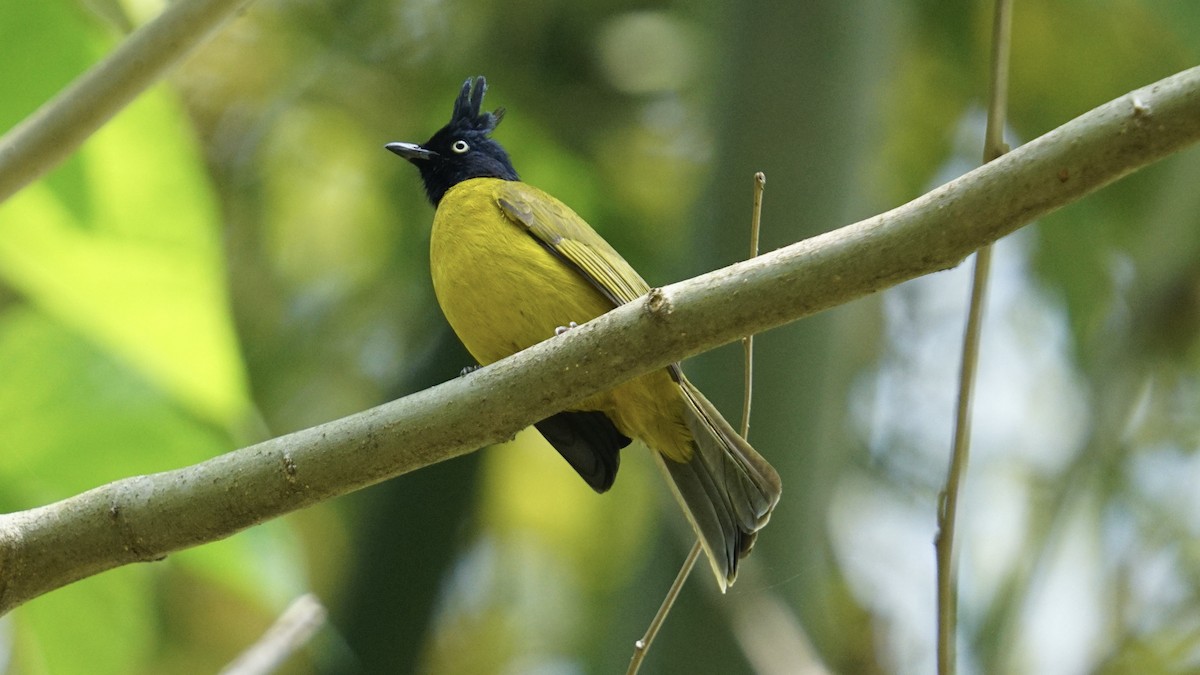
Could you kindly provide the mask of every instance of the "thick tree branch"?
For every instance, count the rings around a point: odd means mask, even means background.
[[[1010,153],[895,210],[728,267],[654,291],[587,324],[466,376],[352,416],[242,449],[187,468],[121,480],[47,506],[0,516],[0,613],[67,583],[126,563],[159,559],[174,551],[226,537],[242,529],[314,503],[507,439],[520,429],[620,381],[754,333],[770,329],[924,274],[952,267],[975,250],[1050,212],[1200,139],[1200,68],[1191,69],[1112,101]],[[764,452],[793,452],[793,448],[766,448]]]

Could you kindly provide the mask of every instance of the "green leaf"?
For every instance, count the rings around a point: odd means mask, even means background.
[[[45,181],[32,185],[0,207],[0,278],[48,313],[122,359],[196,415],[229,429],[237,428],[250,411],[248,389],[225,289],[217,207],[187,122],[173,96],[163,87],[142,96],[82,146],[76,167],[83,181]],[[47,20],[22,37],[28,50],[44,50],[43,45],[78,42],[81,28],[54,24],[53,3],[29,3],[44,7]]]
[[[156,633],[152,583],[148,583],[149,567],[126,567],[87,579],[49,594],[18,609],[13,616],[17,618],[15,672],[31,675],[70,673],[86,673],[98,675],[138,672],[153,655]]]
[[[63,325],[33,308],[18,306],[0,315],[0,437],[3,441],[3,459],[0,463],[0,511],[14,510],[59,499],[117,478],[165,470],[198,462],[229,449],[230,437],[184,410],[130,367]],[[167,583],[211,584],[231,591],[249,607],[278,609],[308,587],[304,560],[291,527],[283,520],[270,522],[229,539],[170,556],[165,562],[119,568],[32,600],[15,613],[17,673],[134,672],[133,664],[150,657],[142,647],[157,642],[157,604]],[[186,570],[192,574],[162,575],[167,569]],[[91,642],[99,638],[111,643],[97,648]],[[89,653],[96,663],[79,661]]]
[[[4,461],[0,463],[0,508],[17,509],[64,497],[118,478],[186,466],[230,449],[230,439],[177,406],[130,367],[107,354],[72,330],[33,309],[18,307],[0,315],[0,364],[4,364],[0,387],[0,438],[4,439]]]

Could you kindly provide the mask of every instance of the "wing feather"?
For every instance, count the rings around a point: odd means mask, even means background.
[[[616,305],[628,303],[647,293],[650,287],[638,273],[597,233],[575,212],[557,200],[536,188],[517,182],[507,182],[498,189],[497,201],[504,214],[515,224],[528,232],[551,253],[570,265]]]

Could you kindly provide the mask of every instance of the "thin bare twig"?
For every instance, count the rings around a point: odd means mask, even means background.
[[[956,524],[961,486],[969,459],[971,416],[982,329],[983,312],[992,258],[992,245],[987,245],[976,254],[966,329],[964,335],[952,454],[945,486],[940,501],[936,547],[937,577],[937,618],[938,675],[952,675],[956,670],[957,604],[957,551],[955,545]],[[1009,55],[1011,47],[1011,0],[996,0],[992,41],[991,72],[987,126],[983,157],[985,164],[1007,152],[1003,139],[1007,101]]]
[[[268,629],[261,638],[220,671],[220,675],[265,675],[275,671],[295,652],[306,644],[325,621],[327,613],[320,601],[312,594],[304,594],[292,602]]]
[[[702,547],[698,540],[693,546],[678,573],[646,631],[645,635],[635,643],[635,649],[627,671],[627,675],[636,675],[649,650],[650,646],[657,635],[702,551]]]
[[[168,4],[159,16],[133,32],[110,54],[0,139],[0,203],[46,173],[77,149],[81,143],[164,74],[251,0],[179,0]]]
[[[636,675],[652,643],[666,619],[702,551],[702,544],[698,539],[693,545],[678,574],[643,637],[635,643],[635,649],[626,675]],[[740,432],[743,439],[748,439],[751,403],[753,387],[753,334],[742,338],[744,350],[744,392]],[[757,257],[759,250],[762,199],[765,186],[765,175],[762,171],[754,173],[754,187],[751,226],[750,231],[750,258]]]
[[[740,431],[743,438],[748,440],[753,384],[753,349],[754,337],[751,333],[743,338],[744,356],[744,390],[743,405]],[[765,173],[760,171],[754,174],[754,185],[752,215],[750,238],[749,257],[753,258],[759,255],[762,199],[766,181]]]
[[[732,624],[734,632],[753,671],[758,675],[832,675],[819,656],[798,620],[789,607],[775,593],[764,592],[742,597],[733,606]]]

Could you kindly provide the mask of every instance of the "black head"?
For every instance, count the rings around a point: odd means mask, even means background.
[[[419,170],[429,199],[436,207],[447,190],[458,183],[473,178],[489,177],[518,181],[518,176],[502,146],[488,136],[505,114],[502,108],[492,112],[480,112],[487,81],[482,76],[465,81],[455,102],[450,122],[436,133],[423,145],[400,142],[388,143],[385,148],[415,164]]]

